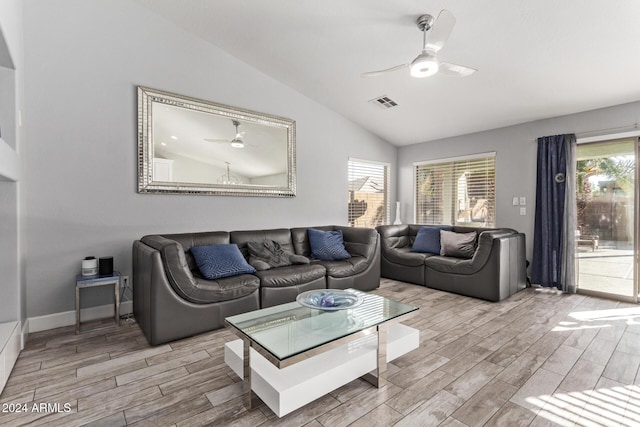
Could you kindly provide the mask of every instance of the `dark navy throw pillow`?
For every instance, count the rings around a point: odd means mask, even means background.
[[[218,245],[200,246],[195,246],[190,249],[201,273],[204,278],[211,280],[243,274],[255,273],[257,269],[249,265],[236,244],[216,244]]]
[[[340,260],[351,258],[351,255],[345,250],[343,239],[343,234],[341,230],[331,231],[323,231],[311,228],[309,228],[308,231],[309,240],[311,248],[311,257],[315,259],[323,260],[327,261]]]
[[[443,230],[448,231],[452,231],[454,227],[443,225],[441,226],[424,226],[420,228],[417,234],[411,250],[412,252],[429,253],[440,255],[441,249],[440,231]]]

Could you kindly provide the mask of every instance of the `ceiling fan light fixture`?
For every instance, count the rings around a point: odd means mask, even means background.
[[[231,147],[240,149],[245,147],[243,140],[235,139],[231,141]]]
[[[421,78],[428,77],[433,75],[437,73],[439,69],[439,64],[435,57],[431,54],[427,52],[422,52],[419,56],[415,58],[411,64],[410,68],[410,72],[412,77]]]

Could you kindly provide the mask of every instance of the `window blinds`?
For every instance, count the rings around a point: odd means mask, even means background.
[[[435,162],[421,163],[415,164],[415,190],[416,222],[420,224],[442,224],[480,226],[490,227],[495,226],[495,153],[488,153],[475,157],[468,157]]]
[[[390,204],[388,199],[389,177],[389,164],[353,159],[349,159],[348,164],[348,221],[351,226],[358,227],[373,227],[388,223]]]

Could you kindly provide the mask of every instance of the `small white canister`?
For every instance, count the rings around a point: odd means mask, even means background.
[[[98,260],[93,256],[87,256],[82,261],[82,276],[92,276],[98,274]]]

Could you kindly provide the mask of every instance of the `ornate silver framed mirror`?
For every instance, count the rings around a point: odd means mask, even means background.
[[[190,194],[273,197],[294,197],[296,193],[296,148],[295,121],[284,118],[139,86],[138,95],[138,193]]]

